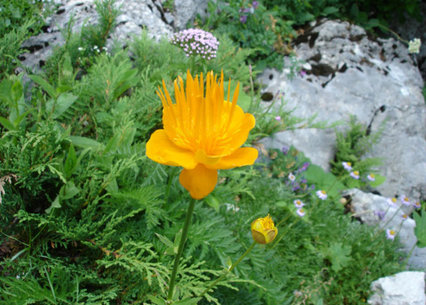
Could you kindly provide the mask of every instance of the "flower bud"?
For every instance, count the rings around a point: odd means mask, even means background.
[[[276,227],[275,228],[274,223],[272,219],[268,213],[268,216],[254,220],[251,225],[251,229],[253,238],[257,243],[263,244],[267,244],[273,241],[277,235],[278,231]]]

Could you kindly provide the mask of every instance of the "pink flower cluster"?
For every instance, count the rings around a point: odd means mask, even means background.
[[[215,58],[219,43],[217,39],[209,32],[204,31],[199,29],[186,29],[175,34],[171,40],[171,43],[183,49],[186,54],[186,56],[199,55],[204,59],[211,60],[209,59]]]

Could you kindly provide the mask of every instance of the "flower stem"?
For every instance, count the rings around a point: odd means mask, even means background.
[[[184,246],[187,236],[189,225],[190,225],[193,212],[196,200],[192,198],[191,199],[191,200],[188,208],[184,225],[182,231],[182,233],[178,249],[178,251],[175,257],[172,273],[169,284],[169,288],[167,300],[170,301],[172,300],[174,289],[176,277],[179,265],[179,261],[183,251]]]
[[[199,296],[200,297],[202,297],[212,288],[220,281],[230,272],[249,254],[256,244],[256,242],[253,242],[250,247],[246,250],[244,254],[242,254],[238,260],[232,264],[230,268],[225,271],[227,272],[224,273],[208,286]]]

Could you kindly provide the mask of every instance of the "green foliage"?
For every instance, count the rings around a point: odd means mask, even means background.
[[[282,54],[288,54],[289,48],[290,37],[294,37],[295,33],[291,26],[292,22],[281,19],[276,12],[269,11],[260,3],[257,7],[243,0],[229,2],[219,1],[215,2],[211,1],[208,6],[209,17],[205,22],[204,27],[209,30],[213,29],[219,33],[228,35],[233,41],[239,44],[242,48],[252,50],[252,53],[249,58],[252,63],[256,62],[257,67],[261,69],[267,66],[272,67],[281,68],[283,64],[282,58]]]
[[[342,243],[336,242],[332,242],[329,246],[322,249],[322,253],[326,259],[329,259],[331,263],[331,268],[334,272],[338,272],[348,265],[350,262],[351,258],[350,253],[351,255],[351,246],[349,245],[343,245]]]
[[[7,74],[11,73],[18,67],[19,59],[18,60],[19,55],[25,52],[25,48],[21,48],[22,43],[30,37],[39,33],[44,24],[44,18],[50,13],[54,6],[53,1],[43,1],[39,0],[35,1],[29,0],[13,0],[9,1],[0,1],[0,56],[1,60],[0,65],[0,80],[4,78]]]
[[[63,29],[62,35],[64,36],[65,41],[64,45],[55,49],[52,56],[48,59],[44,67],[44,71],[47,79],[54,84],[61,78],[60,72],[62,67],[66,64],[68,69],[72,67],[71,72],[81,75],[87,71],[96,59],[99,54],[110,53],[106,47],[106,41],[111,32],[114,28],[116,19],[120,12],[114,6],[115,0],[103,0],[101,1],[95,1],[96,9],[98,16],[98,22],[94,25],[86,25],[82,27],[81,32],[75,33],[72,32],[72,27],[74,23],[72,19],[68,23],[67,28]]]
[[[157,43],[144,34],[127,49],[110,53],[87,50],[94,45],[102,46],[104,34],[112,29],[116,13],[112,8],[112,0],[96,4],[102,20],[96,30],[66,35],[66,44],[55,52],[42,73],[29,75],[30,85],[24,85],[22,76],[6,75],[0,83],[0,221],[0,304],[165,304],[173,258],[180,240],[189,196],[179,183],[179,169],[154,163],[145,156],[145,145],[153,131],[161,127],[161,103],[155,92],[163,79],[168,89],[178,75],[184,76],[188,67],[194,72],[223,71],[226,79],[231,78],[231,91],[235,90],[236,82],[241,81],[239,105],[255,114],[258,126],[252,139],[284,129],[297,128],[302,122],[281,108],[273,115],[259,105],[252,81],[256,74],[245,62],[255,51],[241,48],[224,35],[219,37],[220,45],[217,58],[207,62],[192,62],[176,47],[164,40]],[[401,271],[401,253],[396,251],[398,245],[352,219],[337,200],[345,186],[336,175],[326,173],[293,148],[263,151],[257,165],[220,172],[217,186],[213,193],[196,204],[177,278],[173,304],[296,304],[300,303],[355,304],[367,297],[371,282],[379,277]],[[250,222],[271,213],[280,233],[272,244],[256,247],[238,266],[201,299],[200,294],[230,267],[251,244]],[[361,169],[360,152],[364,151],[363,127],[354,127],[348,138],[342,135],[341,160],[353,155]],[[295,212],[294,199],[303,200],[307,214],[302,218]],[[329,197],[321,201],[314,192],[319,189],[327,190]],[[264,17],[268,15],[260,5],[256,10]],[[417,231],[419,241],[423,243],[422,232]],[[280,115],[282,119],[279,123],[274,115]]]
[[[364,158],[365,155],[378,140],[382,132],[383,125],[380,130],[373,134],[370,133],[369,128],[358,122],[356,118],[353,115],[350,120],[348,130],[344,131],[336,131],[336,150],[334,159],[331,163],[332,166],[331,171],[334,175],[338,176],[345,185],[350,188],[361,188],[376,187],[385,181],[385,177],[377,174],[375,168],[382,164],[381,158]],[[350,171],[345,169],[342,164],[344,162],[350,162],[352,168]],[[358,170],[360,178],[356,179],[350,176],[350,173]],[[367,176],[374,173],[375,179],[374,181],[368,181]]]
[[[426,246],[426,213],[423,208],[420,213],[413,213],[413,217],[416,222],[415,233],[418,240],[418,246],[422,248]]]
[[[362,26],[367,29],[377,28],[381,25],[387,25],[392,19],[397,18],[402,19],[406,18],[405,13],[412,17],[420,18],[418,9],[419,1],[415,0],[405,1],[400,0],[384,1],[361,0],[356,2],[344,0],[329,0],[313,1],[309,0],[305,1],[291,0],[281,1],[275,0],[265,1],[265,6],[270,10],[279,12],[282,18],[291,20],[298,25],[302,25],[322,17],[349,20]]]
[[[29,30],[34,22],[33,20],[27,20],[27,22],[23,24],[19,27],[17,27],[0,35],[0,56],[2,59],[0,63],[0,80],[8,74],[13,72],[17,65],[19,55],[25,52],[25,50],[21,49],[21,45],[26,39],[30,37]]]
[[[319,1],[313,0],[285,0],[251,1],[243,0],[221,1],[209,1],[208,6],[209,14],[205,21],[198,20],[197,23],[202,24],[205,29],[228,35],[233,41],[242,47],[252,51],[249,59],[251,63],[255,63],[257,68],[262,70],[266,67],[281,69],[283,65],[283,55],[288,55],[292,53],[291,43],[297,35],[296,28],[323,17],[334,19],[346,20],[360,25],[368,30],[377,30],[385,33],[389,32],[388,24],[396,18],[402,20],[407,16],[421,19],[418,0],[402,1],[404,0],[380,1],[363,0],[355,2],[344,0],[323,0]]]

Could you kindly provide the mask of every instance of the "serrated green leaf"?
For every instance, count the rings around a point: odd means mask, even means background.
[[[166,237],[160,234],[156,233],[155,233],[156,235],[159,239],[167,248],[165,252],[165,254],[170,255],[174,255],[174,246],[173,242]]]
[[[174,304],[179,305],[191,305],[198,304],[198,302],[202,299],[198,297],[199,298],[193,298],[189,299],[176,302],[172,303]]]
[[[157,297],[152,295],[149,295],[147,296],[148,298],[153,304],[158,305],[166,305],[167,303],[163,300]]]
[[[335,243],[331,243],[329,247],[322,249],[322,253],[323,253],[325,257],[329,259],[332,265],[332,269],[333,271],[338,272],[343,268],[347,266],[351,259],[352,259],[350,255],[353,248],[349,245],[345,245],[339,242],[333,242]]]

